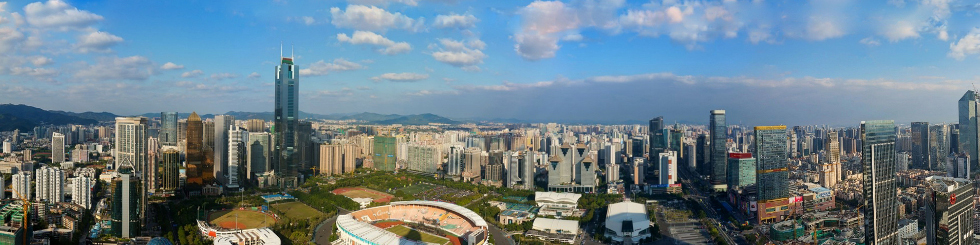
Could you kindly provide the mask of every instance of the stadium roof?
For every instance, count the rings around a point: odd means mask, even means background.
[[[432,206],[441,208],[452,211],[464,216],[474,223],[475,226],[484,227],[488,227],[487,222],[478,214],[469,209],[455,204],[442,202],[432,201],[408,201],[392,202],[391,205],[421,205]]]
[[[582,196],[581,194],[571,193],[544,192],[535,192],[535,201],[538,202],[566,203],[577,204],[578,200]]]
[[[343,229],[338,232],[346,232],[352,236],[360,238],[375,244],[384,245],[425,245],[425,243],[416,242],[399,236],[393,233],[370,224],[355,220],[351,215],[347,214],[345,215],[339,215],[336,221],[340,228]]]
[[[260,241],[266,245],[277,245],[281,244],[281,240],[270,228],[258,228],[256,229],[239,230],[228,232],[221,232],[216,235],[213,244],[228,245],[233,245],[251,242]]]
[[[532,229],[542,231],[547,231],[551,233],[557,233],[558,230],[564,231],[560,234],[579,234],[579,229],[578,222],[573,220],[564,220],[544,218],[536,218],[533,222]]]
[[[627,201],[622,202],[609,205],[605,223],[606,227],[614,231],[623,231],[623,228],[629,228],[629,226],[624,226],[624,221],[629,221],[632,225],[633,232],[638,232],[649,227],[650,225],[645,206],[642,204]]]

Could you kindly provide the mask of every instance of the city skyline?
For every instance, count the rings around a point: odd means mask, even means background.
[[[729,121],[755,125],[798,125],[803,124],[855,125],[863,119],[892,119],[898,121],[956,122],[955,100],[978,79],[971,68],[980,63],[980,30],[968,24],[978,19],[976,6],[958,2],[927,3],[898,1],[876,3],[833,1],[826,3],[709,1],[705,2],[585,1],[516,3],[467,1],[351,1],[345,2],[278,1],[255,3],[208,2],[190,3],[128,3],[59,1],[0,3],[0,33],[6,33],[0,43],[0,91],[8,95],[0,103],[30,103],[45,109],[76,111],[109,111],[123,116],[158,111],[222,113],[229,111],[271,112],[273,69],[280,42],[293,54],[305,82],[300,111],[323,114],[364,112],[409,114],[432,113],[452,118],[514,118],[538,122],[592,121],[597,122],[646,121],[654,115],[666,115],[665,122],[705,122],[703,112],[720,108],[729,112]],[[143,108],[126,107],[132,100],[145,101]],[[564,113],[563,108],[575,108],[589,113]],[[35,100],[31,98],[60,98],[55,100]]]

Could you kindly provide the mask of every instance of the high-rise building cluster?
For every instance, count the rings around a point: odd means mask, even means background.
[[[796,228],[819,221],[822,226],[807,228],[830,232],[824,225],[835,224],[834,235],[860,240],[865,244],[903,244],[922,241],[932,244],[972,244],[980,234],[976,176],[980,134],[980,95],[970,90],[957,102],[959,120],[953,123],[916,121],[903,124],[888,120],[863,121],[854,126],[802,125],[749,126],[738,124],[738,111],[709,110],[702,125],[670,123],[661,115],[639,125],[570,125],[554,123],[514,124],[485,122],[456,124],[378,125],[363,121],[314,119],[299,112],[299,69],[290,57],[281,57],[274,78],[275,96],[271,119],[236,113],[213,115],[171,112],[120,118],[95,125],[48,125],[1,134],[4,167],[10,171],[11,197],[49,208],[68,206],[84,209],[105,208],[106,233],[127,239],[149,233],[151,196],[216,195],[253,188],[290,190],[299,187],[312,176],[352,176],[359,171],[403,172],[493,187],[566,193],[606,193],[648,197],[666,193],[713,197],[740,221],[765,226],[769,240],[808,242],[802,234],[817,234]],[[94,192],[102,188],[110,193],[103,203]],[[40,211],[38,215],[43,220],[58,212]],[[97,161],[107,162],[99,168],[83,167]]]

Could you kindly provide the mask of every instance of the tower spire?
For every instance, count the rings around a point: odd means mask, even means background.
[[[281,41],[280,46],[280,58],[281,58],[285,57],[283,55],[283,45]]]
[[[293,45],[291,45],[291,57],[289,58],[293,59],[294,57]]]

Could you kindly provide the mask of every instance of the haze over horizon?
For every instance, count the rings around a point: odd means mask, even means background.
[[[817,2],[779,1],[639,1],[605,0],[513,2],[505,1],[425,0],[275,1],[131,2],[50,0],[43,2],[0,2],[0,103],[25,104],[50,110],[110,112],[124,116],[159,111],[222,113],[229,111],[264,112],[273,110],[273,76],[282,42],[289,57],[291,46],[300,69],[301,111],[321,114],[369,112],[387,114],[434,114],[451,118],[512,118],[530,121],[630,121],[662,116],[668,121],[707,122],[709,109],[726,109],[730,121],[751,125],[857,125],[861,120],[888,119],[902,125],[912,121],[957,122],[956,101],[979,80],[980,50],[980,5],[959,1],[901,1],[873,2],[840,0]]]

